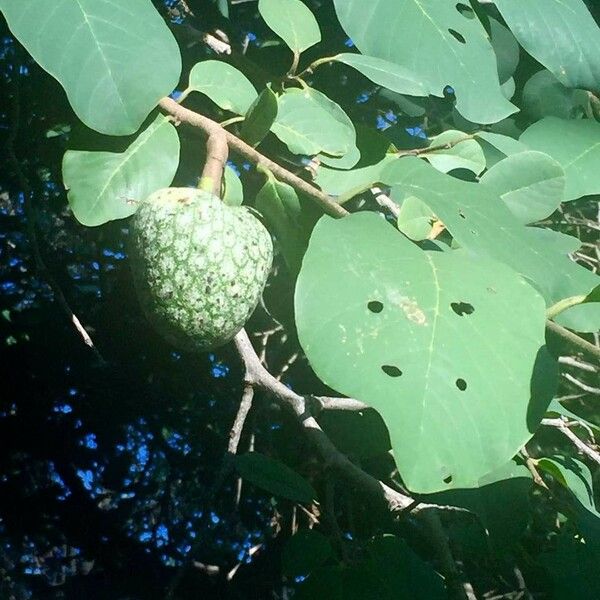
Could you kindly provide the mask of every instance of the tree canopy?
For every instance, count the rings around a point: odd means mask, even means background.
[[[599,430],[600,314],[600,173],[600,11],[594,2],[575,0],[131,0],[0,0],[0,128],[3,168],[0,174],[0,526],[0,599],[89,598],[120,600],[211,598],[325,600],[600,598]]]

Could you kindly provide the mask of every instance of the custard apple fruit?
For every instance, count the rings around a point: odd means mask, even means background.
[[[207,350],[228,343],[244,325],[256,306],[266,282],[272,263],[273,246],[270,234],[258,219],[245,207],[230,207],[208,192],[192,188],[170,188],[157,191],[142,202],[132,220],[130,253],[134,282],[143,311],[159,333],[178,348],[186,350]]]

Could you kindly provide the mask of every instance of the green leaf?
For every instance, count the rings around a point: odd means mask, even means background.
[[[276,95],[268,85],[259,95],[248,109],[241,130],[241,138],[253,147],[261,143],[269,132],[277,116],[278,110],[278,103]]]
[[[598,568],[599,554],[591,548],[589,543],[563,530],[558,537],[556,548],[549,552],[543,553],[540,557],[540,562],[545,568],[549,579],[553,584],[551,600],[563,600],[567,598],[573,598],[579,600],[597,600],[600,596],[600,578]]]
[[[278,114],[271,130],[286,144],[291,152],[295,154],[314,155],[321,153],[339,157],[345,155],[355,146],[356,134],[351,121],[346,117],[342,123],[339,112],[333,110],[334,103],[316,90],[310,88],[303,90],[291,88],[278,98]],[[340,112],[344,111],[336,105]]]
[[[222,200],[229,206],[240,206],[243,202],[243,187],[240,178],[232,167],[228,165],[225,165],[224,173],[224,185],[225,189]]]
[[[343,63],[357,70],[374,83],[394,92],[415,96],[426,96],[427,92],[426,88],[418,75],[407,69],[393,62],[370,56],[358,54],[343,53],[333,57],[332,60]]]
[[[447,144],[449,148],[444,148],[422,155],[428,162],[438,170],[445,173],[455,169],[467,169],[478,175],[485,169],[486,165],[484,153],[479,143],[475,140],[471,136],[460,131],[452,130],[447,130],[437,136],[430,138],[430,147],[442,146]]]
[[[509,80],[514,74],[518,66],[520,55],[520,50],[519,45],[514,36],[505,26],[499,23],[496,19],[490,18],[489,20],[491,33],[490,40],[496,56],[498,74],[500,82],[503,84]]]
[[[340,451],[351,457],[366,458],[384,454],[391,449],[391,445],[387,428],[381,417],[375,410],[367,409],[361,411],[325,410],[320,413],[318,419],[319,423],[326,434]]]
[[[595,90],[600,86],[600,30],[582,0],[529,0],[525,2],[518,0],[495,0],[495,4],[508,26],[524,49],[549,70],[564,84],[571,87]]]
[[[249,80],[239,70],[225,62],[213,60],[207,60],[196,64],[191,70],[189,78],[189,90],[203,93],[221,108],[242,115],[246,113],[257,97],[256,90]]]
[[[63,159],[63,180],[68,192],[68,200],[75,216],[83,225],[92,226],[100,225],[109,221],[127,217],[135,213],[139,202],[157,190],[169,186],[173,179],[179,163],[179,153],[180,145],[176,128],[164,117],[159,115],[149,127],[122,153],[87,151],[67,151]]]
[[[476,486],[469,489],[448,490],[428,497],[423,501],[461,507],[469,510],[478,516],[489,537],[490,544],[495,552],[501,552],[515,546],[526,529],[530,516],[530,505],[529,494],[532,488],[532,477],[527,467],[510,462],[481,478]]]
[[[568,409],[562,402],[555,398],[550,404],[547,411],[548,416],[553,417],[561,416],[565,417],[571,421],[581,422],[594,432],[595,435],[600,435],[600,427],[581,416]]]
[[[575,200],[583,196],[600,193],[600,171],[597,167],[600,160],[600,123],[590,120],[563,120],[552,117],[548,117],[533,124],[522,134],[520,141],[531,149],[546,153],[560,163],[565,171],[566,179],[565,201]]]
[[[341,566],[337,566],[329,567],[322,567],[316,570],[309,576],[307,580],[300,585],[294,595],[294,600],[322,600],[326,598],[329,600],[350,600],[345,597],[343,586],[343,577],[344,571]]]
[[[526,224],[542,220],[552,214],[559,206],[563,199],[566,179],[564,171],[560,164],[546,154],[540,152],[530,151],[510,156],[499,162],[486,172],[480,180],[481,184],[488,186],[502,199],[519,222]]]
[[[170,31],[149,0],[129,0],[125,3],[118,0],[53,0],[50,11],[48,0],[0,0],[0,7],[11,30],[40,66],[57,79],[64,88],[75,113],[89,127],[104,134],[119,135],[132,134],[138,129],[160,98],[171,93],[178,81],[181,69],[181,59],[178,47]]]
[[[446,600],[447,596],[442,578],[408,546],[407,542],[396,536],[384,535],[372,539],[368,547],[368,553],[370,560],[370,572],[375,592],[372,597],[384,600]]]
[[[558,456],[551,458],[543,458],[538,461],[538,467],[553,476],[556,481],[572,493],[578,503],[579,508],[583,508],[586,512],[596,518],[600,518],[600,513],[595,507],[593,490],[592,475],[588,467],[583,463],[577,459]]]
[[[307,237],[302,230],[303,219],[302,206],[295,190],[287,184],[277,180],[270,174],[256,197],[256,208],[265,218],[270,228],[274,233],[281,247],[282,253],[290,272],[294,274],[298,273],[307,244]]]
[[[259,0],[258,5],[259,12],[266,23],[294,52],[300,53],[321,41],[321,35],[319,26],[313,14],[307,6],[299,0]]]
[[[570,308],[556,317],[554,321],[563,326],[578,332],[585,333],[597,333],[600,329],[600,302],[587,302]]]
[[[398,229],[411,240],[416,241],[422,241],[428,238],[431,233],[434,215],[430,208],[415,196],[409,196],[402,201],[397,222]]]
[[[566,119],[572,118],[579,113],[583,113],[585,108],[589,103],[587,92],[580,90],[565,87],[552,73],[546,70],[541,70],[533,75],[525,84],[522,94],[522,102],[524,111],[534,120],[539,120],[545,117],[550,116]]]
[[[240,476],[249,482],[275,495],[300,503],[311,503],[317,496],[315,491],[306,479],[280,461],[256,452],[249,452],[235,457],[235,465]]]
[[[334,0],[337,15],[344,30],[363,54],[392,62],[409,70],[419,76],[428,94],[441,97],[447,85],[455,89],[457,101],[457,108],[464,117],[476,123],[491,123],[501,120],[517,110],[502,94],[497,72],[495,56],[486,32],[478,19],[472,19],[465,16],[456,8],[456,3],[436,0],[405,0],[399,13],[398,0]]]
[[[572,261],[566,256],[555,253],[548,253],[547,247],[536,240],[522,224],[517,221],[508,208],[488,186],[461,181],[455,178],[442,174],[426,163],[414,157],[405,157],[387,166],[382,175],[382,182],[392,186],[391,198],[399,202],[408,195],[416,196],[425,203],[443,223],[460,246],[480,256],[487,256],[504,263],[523,275],[541,292],[549,306],[565,298],[588,293],[598,285],[599,278],[588,270]]]
[[[513,138],[502,134],[490,132],[478,132],[474,134],[482,147],[486,160],[486,164],[487,168],[491,168],[506,157],[521,152],[527,151],[528,147]]]
[[[336,170],[325,167],[319,167],[315,182],[324,192],[334,196],[343,196],[347,197],[355,195],[368,189],[374,184],[381,180],[381,176],[386,166],[399,158],[393,155],[387,155],[377,164],[347,171]]]
[[[282,554],[282,570],[283,574],[291,577],[295,577],[308,574],[321,565],[329,558],[333,555],[333,550],[327,538],[315,530],[300,530],[288,540]]]
[[[411,490],[422,493],[472,485],[488,472],[507,462],[530,437],[552,396],[531,399],[531,391],[548,363],[544,347],[545,309],[542,298],[513,271],[492,260],[472,256],[464,252],[424,252],[406,239],[377,214],[362,212],[337,220],[324,216],[315,227],[297,283],[295,298],[296,322],[300,343],[314,371],[325,384],[344,394],[361,400],[379,411],[389,429],[394,455],[403,479]]]

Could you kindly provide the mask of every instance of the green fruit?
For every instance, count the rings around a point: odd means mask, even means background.
[[[191,188],[168,188],[156,192],[142,202],[132,220],[131,233],[131,262],[135,285],[144,312],[157,331],[176,347],[187,350],[207,350],[228,343],[244,325],[256,306],[266,282],[271,266],[273,249],[270,235],[262,223],[245,208],[227,206],[217,197],[205,191]]]

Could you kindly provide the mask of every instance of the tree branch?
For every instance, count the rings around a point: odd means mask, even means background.
[[[568,438],[579,451],[595,462],[600,465],[600,453],[591,448],[570,429],[567,422],[560,418],[552,419],[547,418],[542,420],[542,425],[553,427],[557,428],[560,432]]]
[[[81,337],[83,341],[92,351],[100,364],[105,366],[106,362],[95,345],[91,337],[82,324],[78,317],[71,308],[60,286],[45,263],[42,256],[38,240],[35,219],[35,211],[32,203],[33,193],[27,177],[21,167],[14,148],[20,125],[20,100],[18,82],[18,77],[15,81],[14,92],[12,96],[12,112],[11,127],[7,137],[6,146],[8,161],[13,168],[24,194],[24,209],[28,236],[35,265],[40,276],[50,287],[58,304]]]
[[[343,217],[349,213],[332,198],[325,194],[309,183],[285,169],[250,146],[222,127],[216,122],[182,106],[170,98],[164,98],[159,101],[159,105],[164,111],[173,116],[179,121],[201,129],[210,136],[218,130],[223,133],[230,148],[254,164],[259,165],[271,171],[278,180],[286,183],[298,191],[308,196],[313,200],[328,214],[334,217]]]
[[[243,328],[234,339],[235,345],[246,370],[245,378],[246,382],[252,384],[254,388],[263,390],[293,412],[327,467],[335,471],[351,485],[361,490],[367,495],[379,503],[383,503],[387,509],[394,513],[406,509],[414,504],[413,498],[395,490],[360,469],[338,450],[324,433],[316,420],[309,412],[306,399],[290,389],[268,372],[262,364],[251,343],[246,332]]]

